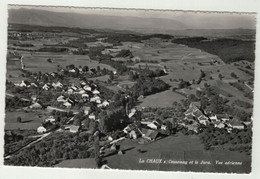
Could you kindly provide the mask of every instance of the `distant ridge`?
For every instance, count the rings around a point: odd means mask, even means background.
[[[8,23],[26,24],[30,25],[51,26],[65,26],[69,27],[92,28],[103,28],[119,30],[132,30],[141,32],[145,30],[146,31],[151,32],[155,31],[158,32],[162,32],[166,30],[182,30],[190,28],[189,26],[179,21],[175,20],[159,18],[153,18],[131,17],[110,16],[87,14],[68,13],[62,12],[55,12],[43,10],[29,9],[21,8],[23,9],[10,9],[9,12]]]

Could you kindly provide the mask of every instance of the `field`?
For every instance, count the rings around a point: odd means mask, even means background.
[[[96,168],[96,163],[94,158],[89,158],[85,159],[77,159],[69,160],[65,160],[60,163],[56,165],[55,166],[55,167],[60,168]]]
[[[5,117],[5,129],[8,130],[19,129],[23,130],[23,129],[27,130],[31,130],[31,129],[35,130],[40,126],[42,121],[43,121],[44,117],[40,118],[39,117],[39,116],[34,113],[16,112],[6,112]],[[21,123],[17,122],[17,117],[20,116],[22,120],[22,122]]]
[[[146,145],[139,145],[132,141],[126,140],[121,143],[121,150],[125,151],[125,155],[117,155],[117,154],[106,157],[105,158],[111,168],[120,169],[150,170],[178,171],[184,171],[207,172],[225,172],[230,173],[234,172],[241,173],[246,172],[247,174],[250,170],[250,156],[245,155],[237,152],[223,151],[219,150],[209,151],[204,150],[198,136],[184,136],[180,134],[179,136],[170,136]],[[192,161],[196,160],[200,163],[202,160],[211,162],[211,164],[197,164],[199,165],[172,164],[170,163],[166,164],[147,163],[150,161],[146,159],[161,159],[166,160],[166,163],[170,160],[175,161]],[[226,162],[230,161],[237,162],[242,162],[242,165],[215,165],[217,160]],[[138,149],[142,149],[143,153],[138,152]],[[139,163],[140,160],[144,160],[145,163]]]
[[[144,107],[171,107],[174,101],[180,102],[181,99],[185,99],[185,97],[177,93],[172,91],[173,90],[169,90],[165,91],[151,95],[148,96],[138,101],[141,103],[138,106],[139,108]]]

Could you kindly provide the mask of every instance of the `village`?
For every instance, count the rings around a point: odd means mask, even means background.
[[[8,33],[12,43],[19,41],[18,47],[12,44],[8,50],[7,59],[6,102],[5,161],[8,165],[59,166],[63,167],[63,162],[80,159],[94,159],[95,165],[90,165],[85,167],[108,168],[114,168],[114,161],[120,160],[120,157],[127,157],[134,151],[139,155],[149,155],[149,145],[157,147],[165,140],[172,142],[186,140],[189,146],[194,136],[199,149],[217,153],[221,150],[232,152],[239,152],[249,156],[251,151],[252,125],[253,120],[251,100],[253,95],[253,90],[251,70],[253,70],[252,63],[246,62],[226,65],[221,59],[201,51],[172,43],[169,36],[159,35],[140,37],[136,35],[118,35],[111,34],[106,37],[98,31],[93,35],[88,33],[81,41],[76,34],[74,38],[70,37],[64,43],[58,42],[64,37],[54,31],[45,36],[44,33],[16,32]],[[34,46],[28,45],[34,37],[43,40],[50,38],[53,43],[40,46],[41,51]],[[199,56],[195,61],[192,55],[178,56],[178,61],[170,60],[171,55],[180,53],[183,49],[183,53],[189,52]],[[233,88],[236,93],[245,94],[240,101],[230,94],[228,88]],[[55,46],[54,42],[62,46],[54,50],[46,47]],[[237,69],[236,65],[245,70],[244,66],[250,66],[243,73]],[[30,158],[23,162],[23,154]],[[41,65],[37,68],[37,63],[33,60],[38,60]],[[232,75],[228,74],[230,69],[234,71]],[[189,75],[192,70],[195,76]],[[68,147],[63,141],[68,141]],[[61,154],[61,150],[67,151]],[[46,156],[49,162],[45,162]],[[170,53],[173,49],[177,50]]]

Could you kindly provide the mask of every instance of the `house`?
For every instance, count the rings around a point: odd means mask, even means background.
[[[37,129],[37,133],[43,134],[44,133],[47,131],[46,128],[42,127],[44,126],[39,126]]]
[[[245,128],[245,127],[242,123],[242,122],[237,120],[233,120],[230,122],[230,126],[231,125],[233,129],[237,129],[241,130]]]
[[[63,86],[63,84],[59,82],[55,83],[52,83],[52,85],[55,89],[60,88],[64,87]]]
[[[32,95],[31,98],[33,101],[34,102],[36,102],[37,98],[37,95]]]
[[[52,71],[51,76],[55,77],[57,75],[53,72]]]
[[[91,92],[95,95],[100,94],[100,93],[96,88],[95,90]]]
[[[153,125],[154,124],[158,127],[156,128],[160,128],[161,127],[163,123],[160,119],[157,119],[153,121]]]
[[[82,81],[79,83],[83,86],[87,85],[86,84],[86,82]]]
[[[89,115],[89,119],[91,119],[95,120],[95,115],[93,113]]]
[[[219,121],[220,122],[216,122],[214,125],[215,128],[219,128],[222,129],[220,128],[225,128],[226,125],[223,123]]]
[[[150,123],[148,123],[147,126],[152,129],[156,129],[154,130],[158,129],[158,126],[152,122]]]
[[[87,85],[88,86],[84,86],[83,89],[87,91],[91,91],[91,87]]]
[[[146,138],[152,141],[156,141],[155,140],[158,135],[158,131],[144,128],[141,129],[144,139],[145,138]]]
[[[72,89],[75,91],[79,88],[75,86],[71,86],[71,90]]]
[[[36,87],[37,87],[39,86],[34,83],[32,83],[29,85]]]
[[[243,124],[245,128],[252,127],[252,122],[251,121],[249,122],[242,122],[242,124]]]
[[[85,93],[83,95],[82,93],[82,98],[89,98],[89,95]]]
[[[135,131],[133,130],[129,133],[129,137],[133,139],[137,139],[137,135]]]
[[[102,108],[104,106],[102,104],[98,104],[97,106],[98,108]]]
[[[64,96],[62,95],[61,95],[57,98],[57,102],[65,102],[66,101]]]
[[[21,87],[27,87],[26,83],[22,80],[22,82],[18,85]]]
[[[202,124],[206,126],[209,125],[209,121],[210,122],[206,116],[204,115],[202,115],[197,118],[200,124]]]
[[[93,96],[91,99],[90,97],[90,102],[96,102],[98,99],[100,102],[101,103],[100,99],[101,101],[101,98],[97,95]]]
[[[136,112],[136,110],[137,109],[133,108],[129,111],[131,112],[128,114],[129,119],[130,117],[131,119],[132,115],[133,117]]]
[[[83,107],[82,107],[84,114],[87,115],[89,114],[90,108],[89,106],[85,106]]]
[[[222,122],[226,122],[230,120],[230,119],[229,115],[225,114],[216,114],[216,116],[218,119],[219,120],[224,121]]]
[[[49,116],[48,118],[43,121],[45,122],[49,122],[53,124],[54,122],[55,124],[55,118],[53,116]]]
[[[101,102],[100,98],[99,100],[98,98],[95,102],[98,104],[102,103]]]
[[[78,132],[80,127],[75,125],[70,125],[66,127],[65,126],[65,130],[70,129],[68,130],[72,133],[77,133]]]
[[[81,89],[80,89],[78,93],[79,94],[84,94],[85,92],[85,90]]]
[[[67,94],[71,94],[75,91],[71,88],[69,88],[67,92],[69,93]]]
[[[219,121],[219,120],[215,114],[214,116],[210,116],[209,119],[212,120],[210,121],[214,123]]]
[[[42,88],[45,90],[49,90],[49,87],[46,83]]]
[[[69,72],[74,73],[76,72],[75,69],[71,69],[70,71],[69,69]]]
[[[38,103],[36,102],[34,103],[28,107],[31,109],[41,109],[43,107]]]
[[[72,104],[67,101],[62,104],[67,108],[71,108]]]
[[[75,100],[71,98],[67,98],[67,102],[71,103],[72,104],[76,103],[75,102]]]
[[[103,100],[102,106],[105,107],[109,106],[109,103],[106,99],[104,102]]]

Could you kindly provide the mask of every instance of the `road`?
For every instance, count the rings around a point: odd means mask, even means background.
[[[8,93],[6,93],[6,96],[12,97],[16,96],[15,95]],[[29,102],[30,100],[31,102],[31,100],[24,98],[20,98],[21,100]]]
[[[254,92],[254,89],[250,86],[249,86],[247,82],[244,82],[245,85],[253,92]]]

